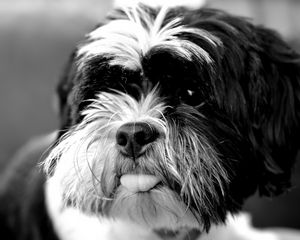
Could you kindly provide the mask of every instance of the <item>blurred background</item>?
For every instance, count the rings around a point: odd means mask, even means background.
[[[56,83],[72,49],[106,14],[110,8],[112,3],[108,0],[0,0],[0,170],[25,142],[33,137],[41,135],[57,128],[58,124],[54,107],[54,92]],[[300,0],[209,0],[207,4],[211,7],[220,8],[235,14],[251,18],[254,23],[266,25],[279,31],[287,41],[300,51]],[[295,187],[290,193],[275,199],[260,199],[256,196],[250,199],[244,209],[251,212],[255,226],[262,227],[288,227],[300,229],[300,169],[299,164],[296,166],[293,181]]]

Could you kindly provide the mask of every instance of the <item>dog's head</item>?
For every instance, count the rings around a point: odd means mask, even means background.
[[[300,59],[274,31],[255,26],[244,19],[232,16],[223,12],[209,9],[189,10],[185,8],[151,8],[144,5],[115,10],[108,20],[89,34],[77,48],[58,87],[61,118],[61,134],[44,164],[49,176],[58,180],[65,204],[79,208],[84,212],[128,219],[155,227],[192,225],[208,229],[211,223],[224,222],[226,213],[238,211],[246,198],[258,190],[261,195],[278,195],[289,187],[291,170],[299,145]]]

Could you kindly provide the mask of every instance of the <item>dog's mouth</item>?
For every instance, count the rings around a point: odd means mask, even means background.
[[[133,193],[139,193],[148,192],[156,187],[161,183],[161,179],[158,177],[153,175],[141,174],[125,174],[121,176],[120,181],[121,185],[127,189],[129,191]]]
[[[166,230],[170,229],[173,230],[182,227],[186,227],[199,228],[199,223],[189,208],[182,200],[179,195],[166,184],[164,178],[154,174],[142,172],[136,173],[129,172],[131,173],[125,173],[119,177],[119,184],[116,190],[113,201],[108,202],[107,208],[103,209],[108,216],[115,218],[137,223],[151,229]],[[169,239],[169,235],[173,238],[178,236],[168,232],[162,237],[165,239]]]

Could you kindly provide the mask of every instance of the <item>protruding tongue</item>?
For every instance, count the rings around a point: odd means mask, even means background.
[[[120,178],[121,184],[122,185],[125,187],[130,191],[134,193],[139,192],[144,192],[148,191],[157,185],[160,181],[161,180],[157,177],[152,175],[132,174],[127,174],[125,175],[124,175]]]

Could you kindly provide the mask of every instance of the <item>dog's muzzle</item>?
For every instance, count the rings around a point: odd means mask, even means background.
[[[132,159],[135,163],[139,157],[145,154],[146,150],[160,135],[158,131],[155,127],[148,123],[140,122],[131,122],[122,125],[118,130],[116,134],[116,142],[120,152],[126,157]],[[133,193],[150,191],[152,189],[161,181],[159,177],[153,175],[145,174],[123,174],[120,179],[121,184],[128,190]]]

